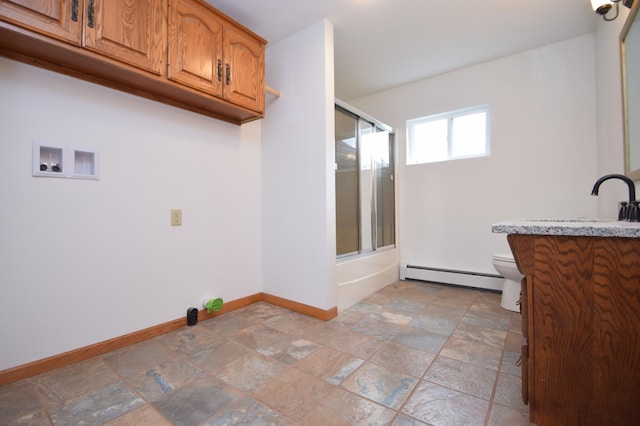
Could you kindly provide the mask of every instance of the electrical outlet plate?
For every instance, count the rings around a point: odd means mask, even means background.
[[[172,209],[171,212],[171,225],[174,226],[181,226],[182,224],[182,213],[181,209]]]

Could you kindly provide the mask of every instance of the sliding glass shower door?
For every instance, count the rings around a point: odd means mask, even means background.
[[[341,106],[336,105],[335,115],[336,171],[336,218],[337,256],[344,256],[374,251],[382,247],[395,245],[395,198],[394,183],[393,134],[388,126],[363,117]]]
[[[343,255],[353,253],[358,253],[360,245],[359,219],[358,182],[357,128],[358,117],[337,108],[335,114],[335,122],[336,182],[336,229],[337,255]]]

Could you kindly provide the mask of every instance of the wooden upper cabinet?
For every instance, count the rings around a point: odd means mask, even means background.
[[[224,99],[237,105],[256,111],[262,112],[264,108],[264,41],[235,24],[230,23],[213,12],[210,8],[195,0],[177,0],[171,3],[169,14],[168,58],[169,64],[168,77],[173,80]]]
[[[214,8],[203,0],[0,0],[0,55],[83,79],[235,124],[240,124],[264,117],[264,62],[266,41]]]
[[[77,45],[81,45],[82,31],[82,13],[84,0],[0,0],[0,16],[7,20],[27,29]]]
[[[202,91],[219,97],[223,97],[223,83],[222,79],[223,69],[223,23],[204,6],[193,1],[185,0],[171,1],[169,15],[168,56],[168,78]]]
[[[226,27],[224,38],[225,66],[224,74],[225,86],[225,98],[234,103],[261,112],[264,108],[264,44],[260,41],[233,27]]]
[[[166,30],[165,0],[85,0],[86,4],[85,23],[85,38],[84,47],[159,75],[164,74],[164,66],[163,55],[165,50]]]

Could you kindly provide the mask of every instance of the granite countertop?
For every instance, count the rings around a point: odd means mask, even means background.
[[[615,237],[640,238],[640,223],[636,222],[628,222],[615,220],[579,218],[581,219],[534,220],[513,220],[496,223],[492,225],[492,233],[551,235],[572,236]]]

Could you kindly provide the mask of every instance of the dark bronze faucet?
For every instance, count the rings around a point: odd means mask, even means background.
[[[628,185],[629,193],[629,203],[622,202],[619,214],[619,219],[634,222],[640,222],[640,206],[639,208],[640,201],[636,201],[636,190],[634,182],[626,176],[618,174],[608,174],[598,179],[593,188],[591,194],[597,196],[601,184],[605,181],[611,179],[619,179],[623,181]]]

